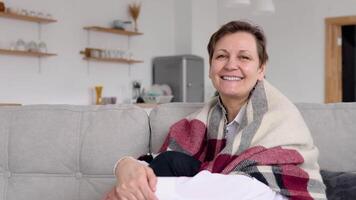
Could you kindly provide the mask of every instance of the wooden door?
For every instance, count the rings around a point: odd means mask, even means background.
[[[341,31],[341,27],[345,25],[356,25],[356,16],[346,16],[344,17],[334,17],[325,19],[326,34],[325,39],[326,39],[325,48],[325,103],[342,102],[342,51],[341,46],[342,42]]]

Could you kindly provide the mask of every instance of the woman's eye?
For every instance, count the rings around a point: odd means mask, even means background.
[[[217,55],[216,58],[219,59],[226,58],[226,55]]]
[[[239,59],[242,60],[248,61],[252,59],[248,56],[241,55],[240,57],[239,55]]]

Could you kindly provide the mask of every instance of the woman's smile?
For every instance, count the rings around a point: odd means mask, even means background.
[[[238,76],[224,75],[222,77],[221,75],[221,79],[228,81],[241,81],[243,78],[244,77]]]

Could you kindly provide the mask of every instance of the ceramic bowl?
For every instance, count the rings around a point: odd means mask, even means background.
[[[131,21],[115,20],[113,22],[113,27],[117,29],[121,29],[123,30],[127,29],[128,25],[132,24],[131,23]]]
[[[161,104],[166,103],[172,102],[171,101],[173,97],[172,95],[158,96],[151,96],[147,95],[143,97],[143,98],[146,104],[147,103],[157,103]]]

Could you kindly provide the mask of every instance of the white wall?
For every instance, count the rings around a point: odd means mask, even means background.
[[[209,58],[207,50],[207,45],[209,41],[210,37],[218,28],[218,2],[222,0],[193,0],[192,3],[192,54],[198,55],[204,58],[204,62],[205,68],[204,72],[205,82],[205,100],[209,100],[209,98],[213,96],[215,91],[208,76],[209,70]]]
[[[218,24],[218,20],[217,11],[218,0],[175,0],[175,54],[191,54],[199,56],[204,59],[204,73],[205,81],[204,79],[205,101],[209,100],[209,98],[213,96],[215,90],[212,85],[210,79],[208,78],[209,66],[207,48],[206,48],[210,37],[217,29]]]
[[[0,103],[6,102],[28,104],[52,103],[85,104],[92,104],[92,88],[99,84],[104,86],[104,96],[118,96],[118,102],[128,101],[131,94],[131,80],[141,80],[144,86],[151,84],[151,60],[153,56],[175,54],[174,37],[174,23],[173,0],[142,0],[142,11],[138,21],[139,31],[143,31],[144,35],[130,38],[131,50],[138,59],[142,59],[145,63],[132,65],[130,70],[127,64],[119,64],[92,62],[83,61],[79,51],[88,45],[87,32],[82,29],[83,26],[93,25],[108,26],[113,19],[128,19],[127,6],[130,0],[108,0],[104,1],[90,0],[35,0],[29,1],[15,0],[5,1],[6,6],[24,8],[31,10],[50,12],[58,22],[42,26],[42,40],[47,43],[49,52],[57,53],[59,56],[41,59],[41,67],[37,58],[6,56],[0,54]],[[0,47],[8,47],[11,41],[15,41],[19,38],[29,41],[38,39],[37,24],[0,18]],[[108,48],[116,48],[127,49],[128,44],[127,37],[95,32],[90,32],[90,43],[91,47]]]
[[[268,64],[267,79],[279,89],[294,102],[324,102],[324,38],[325,30],[324,19],[327,17],[336,16],[355,15],[356,9],[356,2],[353,0],[274,0],[276,11],[274,15],[253,15],[253,5],[246,8],[227,8],[219,3],[219,24],[225,23],[231,20],[242,19],[248,19],[262,26],[267,36],[270,59]]]
[[[83,26],[92,25],[108,26],[113,19],[129,19],[126,5],[134,0],[108,0],[104,1],[86,0],[34,0],[30,1],[12,0],[5,0],[5,5],[24,8],[31,10],[41,10],[51,13],[59,22],[42,26],[42,38],[47,44],[50,52],[58,53],[56,57],[41,59],[41,68],[36,58],[17,57],[0,55],[0,102],[16,102],[24,104],[53,103],[88,104],[92,102],[92,87],[99,84],[104,86],[104,96],[118,96],[118,102],[128,101],[131,94],[131,80],[141,80],[144,86],[148,86],[151,82],[151,59],[156,56],[191,53],[203,57],[205,61],[205,79],[206,99],[210,97],[214,90],[208,78],[208,55],[206,51],[206,45],[211,34],[221,25],[231,20],[242,19],[250,19],[263,27],[268,37],[268,48],[270,56],[268,67],[267,78],[294,102],[323,102],[324,98],[324,17],[354,15],[355,11],[355,0],[274,0],[276,8],[276,13],[268,16],[252,15],[253,7],[241,8],[227,8],[223,6],[225,0],[163,0],[142,0],[142,12],[139,19],[139,29],[144,35],[130,38],[131,49],[137,58],[144,60],[143,64],[132,65],[130,69],[127,64],[117,64],[90,62],[83,61],[79,51],[87,46],[87,32],[82,29]],[[8,46],[10,42],[22,38],[27,41],[37,40],[37,24],[0,18],[0,47]],[[90,43],[92,47],[111,48],[127,48],[127,37],[93,32],[90,35]]]
[[[191,46],[192,42],[192,1],[190,0],[175,0],[174,3],[174,29],[175,53],[178,54],[191,54],[192,50]]]

